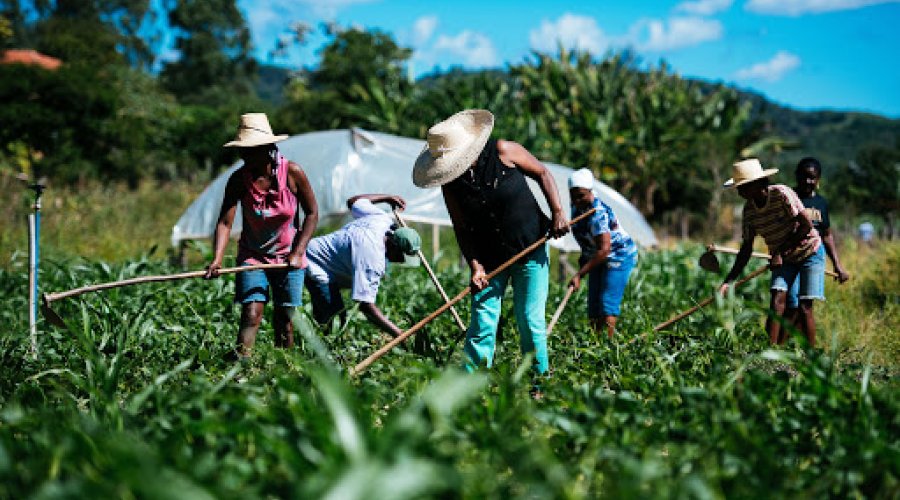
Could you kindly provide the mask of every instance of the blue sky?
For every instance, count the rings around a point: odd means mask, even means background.
[[[265,62],[278,37],[287,34],[292,23],[303,22],[317,28],[322,21],[390,32],[401,45],[414,49],[411,68],[416,75],[453,66],[472,68],[500,68],[525,61],[533,49],[554,53],[557,43],[588,50],[597,55],[631,46],[647,64],[665,59],[678,74],[727,83],[762,93],[774,101],[800,109],[862,110],[900,119],[900,0],[700,0],[672,1],[639,0],[607,1],[516,1],[456,0],[451,2],[400,0],[237,0],[250,25],[258,57]],[[317,61],[315,51],[323,41],[317,34],[305,48],[295,48],[273,62],[286,66],[311,66]]]

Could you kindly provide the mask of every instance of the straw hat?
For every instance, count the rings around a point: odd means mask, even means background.
[[[427,146],[417,158],[413,170],[413,181],[416,186],[423,188],[430,188],[445,184],[457,178],[475,162],[488,140],[494,124],[494,117],[488,110],[473,109],[462,111],[431,127],[427,134]]]
[[[237,134],[234,140],[223,145],[223,147],[253,147],[278,142],[287,139],[289,135],[274,135],[270,126],[269,122],[265,113],[248,113],[241,115]]]
[[[754,158],[744,160],[733,163],[733,173],[732,178],[728,180],[724,183],[724,187],[735,187],[775,174],[779,169],[769,169],[763,170],[762,166],[759,160]]]

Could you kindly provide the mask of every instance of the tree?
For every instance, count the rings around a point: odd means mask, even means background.
[[[322,25],[323,33],[333,39],[320,50],[321,62],[312,69],[297,73],[289,85],[286,98],[287,104],[279,117],[295,132],[353,126],[360,126],[393,133],[402,133],[407,130],[412,111],[409,107],[414,85],[404,76],[404,67],[412,51],[397,45],[390,35],[377,30],[341,29],[335,25]]]
[[[176,33],[175,46],[180,55],[177,60],[165,63],[161,76],[164,86],[184,102],[216,105],[231,96],[254,96],[253,81],[257,63],[251,56],[250,32],[241,13],[237,8],[235,0],[170,0],[168,7],[169,24]]]

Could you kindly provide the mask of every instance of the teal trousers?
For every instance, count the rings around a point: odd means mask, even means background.
[[[548,291],[549,265],[546,245],[543,245],[493,278],[487,287],[472,297],[471,317],[464,348],[467,358],[464,367],[470,372],[482,366],[491,367],[495,350],[497,327],[500,318],[502,299],[508,283],[512,283],[515,318],[520,340],[520,348],[523,354],[534,352],[533,368],[541,375],[547,372],[549,365],[548,359],[545,308]]]

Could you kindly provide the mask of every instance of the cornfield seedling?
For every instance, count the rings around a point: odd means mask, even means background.
[[[823,332],[825,350],[806,350],[801,341],[772,351],[761,327],[768,296],[767,280],[757,279],[669,329],[665,336],[645,335],[653,325],[714,291],[721,277],[699,269],[695,261],[702,248],[643,253],[626,292],[615,341],[594,335],[587,321],[584,295],[573,295],[549,339],[552,375],[540,381],[545,400],[530,400],[529,358],[520,356],[513,321],[508,322],[494,369],[471,375],[462,373],[458,328],[450,314],[439,317],[427,326],[433,353],[422,355],[401,349],[372,366],[367,376],[351,379],[331,367],[330,357],[345,367],[364,358],[382,339],[382,333],[357,317],[328,335],[298,312],[299,348],[286,351],[273,348],[270,324],[263,324],[251,363],[228,363],[221,358],[233,345],[237,316],[231,279],[153,284],[53,304],[68,321],[65,329],[40,324],[40,359],[28,357],[28,328],[21,313],[27,284],[19,270],[0,270],[0,320],[8,327],[0,338],[0,499],[36,496],[242,498],[288,497],[405,498],[440,497],[757,497],[892,497],[900,486],[897,365],[863,353],[847,361],[845,338],[856,331]],[[394,268],[379,294],[379,308],[406,328],[445,302],[422,273]],[[174,271],[164,263],[147,260],[132,266],[73,261],[44,267],[42,281],[53,289]],[[443,283],[466,283],[467,270],[451,264],[436,271]],[[565,284],[552,283],[549,303],[557,305],[565,292]],[[851,285],[868,288],[869,276],[862,272]],[[458,303],[461,318],[469,317],[469,303]],[[875,311],[842,311],[865,319]],[[880,334],[898,336],[896,323]],[[890,321],[890,308],[877,311]]]

